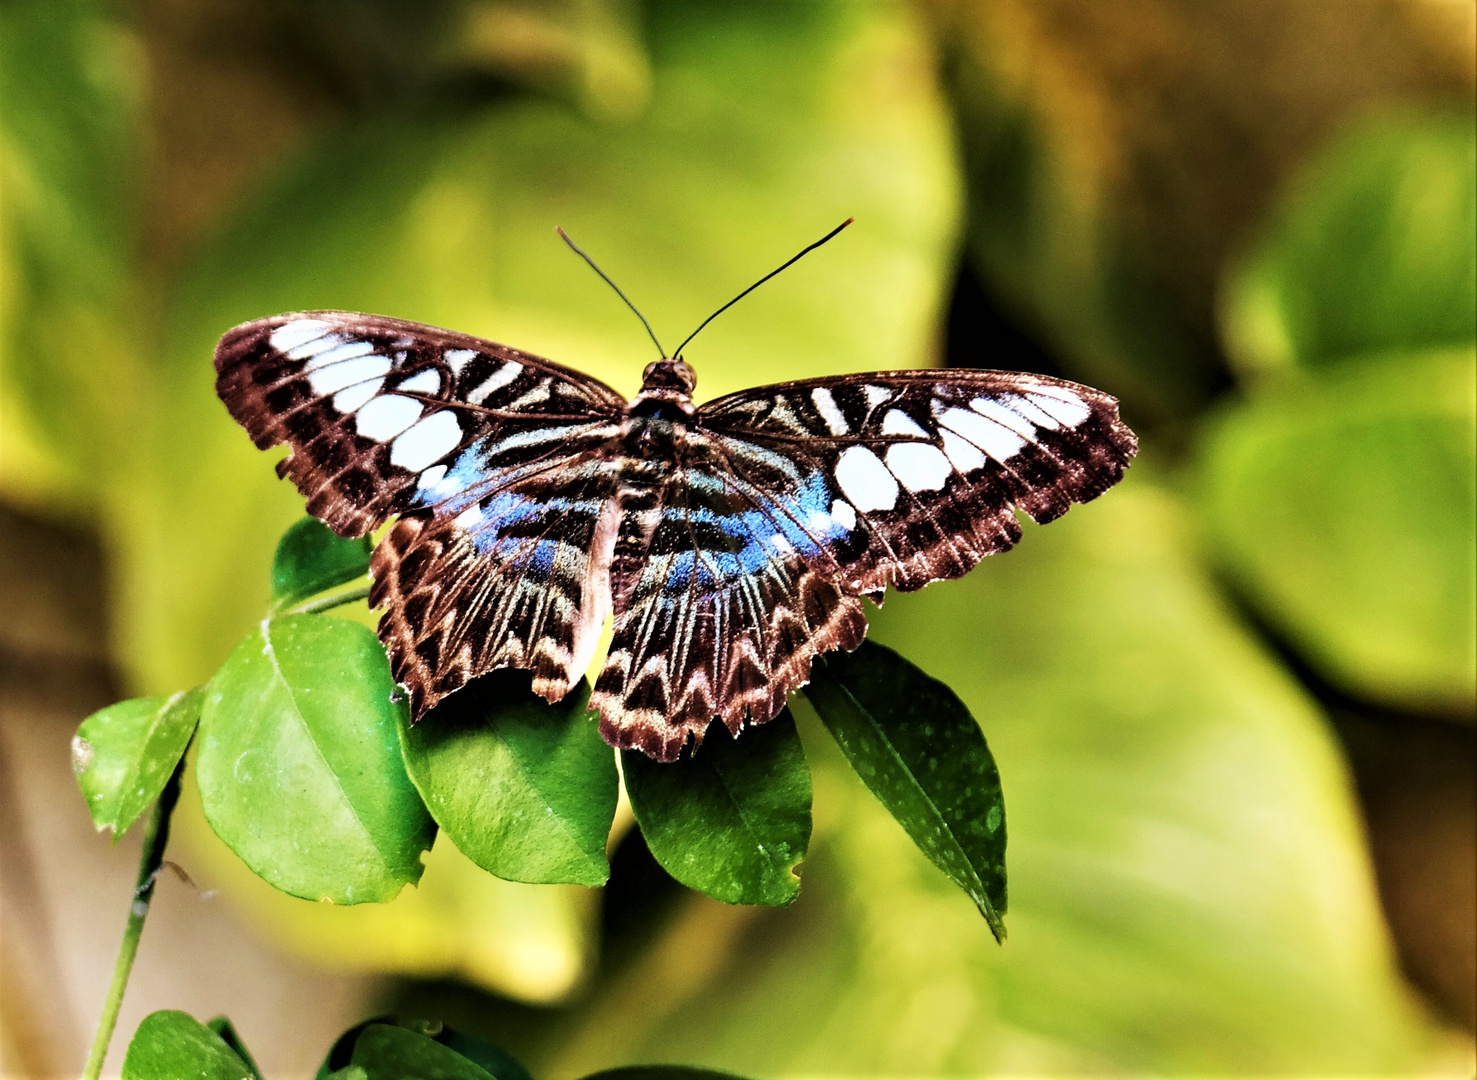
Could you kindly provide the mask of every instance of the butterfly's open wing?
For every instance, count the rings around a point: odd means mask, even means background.
[[[1030,374],[974,370],[944,370],[881,373],[803,381],[744,391],[715,400],[699,409],[698,422],[709,433],[789,455],[798,467],[810,469],[827,484],[825,518],[835,538],[824,545],[826,564],[836,566],[836,582],[848,593],[879,596],[887,585],[909,592],[938,579],[961,577],[984,557],[1011,547],[1022,534],[1013,511],[1021,510],[1038,522],[1053,520],[1075,503],[1090,501],[1118,481],[1138,448],[1134,434],[1119,420],[1116,399],[1090,387]],[[752,466],[736,451],[734,468],[742,477]]]
[[[732,730],[773,718],[792,690],[807,682],[813,657],[832,648],[856,648],[867,631],[859,595],[881,600],[886,585],[912,591],[934,580],[961,576],[986,556],[1011,547],[1021,535],[1016,508],[1043,522],[1104,491],[1119,479],[1137,447],[1133,434],[1118,420],[1116,400],[1086,387],[1031,375],[973,371],[922,371],[835,378],[756,388],[702,406],[676,467],[652,493],[647,527],[629,552],[624,532],[612,568],[617,621],[610,654],[593,696],[607,740],[670,761],[717,716]]]
[[[235,328],[222,337],[215,354],[218,394],[261,449],[286,442],[293,452],[277,466],[305,495],[308,511],[344,536],[365,535],[393,515],[423,503],[418,494],[451,469],[459,453],[483,438],[502,439],[616,417],[626,401],[599,380],[505,346],[413,322],[346,312],[310,312],[265,318]]]
[[[600,711],[602,735],[616,746],[639,749],[660,760],[673,760],[690,737],[699,740],[716,715],[736,734],[745,722],[765,722],[783,707],[788,691],[808,680],[812,656],[832,648],[856,648],[867,629],[860,602],[835,584],[836,567],[825,553],[834,532],[816,520],[830,505],[825,477],[781,454],[748,443],[742,478],[730,460],[736,441],[691,431],[678,464],[650,492],[645,507],[632,508],[614,554],[612,576],[616,616],[611,648],[590,703]]]
[[[292,452],[278,467],[306,496],[308,510],[345,536],[364,535],[396,513],[402,518],[373,554],[374,605],[389,604],[379,627],[398,680],[408,685],[416,718],[441,697],[493,667],[512,666],[533,670],[535,690],[554,701],[563,695],[587,665],[609,601],[604,577],[614,533],[615,467],[610,457],[625,399],[595,379],[507,347],[428,326],[375,316],[314,311],[259,320],[229,331],[216,349],[217,392],[261,448],[287,442]]]

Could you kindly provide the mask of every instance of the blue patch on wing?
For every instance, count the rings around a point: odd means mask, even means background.
[[[785,564],[794,553],[808,559],[822,554],[825,543],[844,539],[851,532],[830,514],[833,495],[823,475],[816,471],[798,490],[779,496],[768,496],[771,507],[761,511],[752,507],[737,513],[724,514],[707,507],[695,507],[683,512],[691,523],[712,525],[742,545],[738,550],[696,550],[676,552],[666,564],[667,576],[664,587],[669,594],[693,588],[711,589],[745,576],[757,575],[769,564]]]

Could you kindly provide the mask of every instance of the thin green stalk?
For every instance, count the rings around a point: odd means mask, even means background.
[[[288,614],[310,614],[322,612],[347,604],[368,599],[371,587],[367,584],[351,590],[310,601],[289,609]]]
[[[137,882],[111,982],[88,1059],[82,1075],[84,1080],[95,1080],[99,1077],[111,1039],[162,863],[168,839],[171,815],[179,797],[184,763],[183,757],[161,792],[146,826]]]

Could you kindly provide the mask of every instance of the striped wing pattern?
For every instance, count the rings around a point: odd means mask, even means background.
[[[1137,450],[1136,437],[1118,418],[1117,400],[1091,388],[1041,376],[982,370],[892,372],[805,381],[739,392],[703,406],[698,420],[708,432],[740,435],[751,443],[785,452],[799,466],[831,479],[837,540],[827,549],[839,566],[839,583],[849,592],[880,597],[886,585],[909,592],[937,580],[960,577],[988,555],[1009,549],[1021,536],[1016,509],[1042,524],[1057,518],[1075,503],[1090,501],[1117,482]],[[735,454],[736,468],[743,472],[746,459]]]
[[[644,393],[631,403],[593,378],[504,346],[427,326],[374,316],[315,311],[260,320],[229,331],[217,349],[218,392],[260,448],[286,442],[292,451],[278,467],[305,494],[309,511],[345,536],[361,535],[399,517],[374,552],[372,596],[396,679],[409,689],[413,720],[472,679],[501,666],[531,670],[536,692],[560,699],[589,665],[605,615],[614,613],[613,642],[592,696],[607,741],[669,761],[719,718],[732,732],[772,718],[825,650],[857,647],[867,631],[860,596],[880,602],[887,586],[906,591],[956,576],[1020,539],[1017,510],[1042,523],[1105,491],[1121,477],[1137,446],[1112,397],[1084,386],[1039,376],[991,371],[902,371],[804,381],[743,391],[692,409],[685,392]]]
[[[616,617],[611,648],[592,695],[606,738],[620,746],[634,746],[663,761],[675,758],[689,737],[698,741],[716,716],[736,735],[746,722],[763,723],[779,713],[789,692],[808,681],[812,656],[833,648],[856,649],[867,631],[860,601],[836,583],[837,565],[829,548],[840,532],[815,523],[830,505],[827,480],[819,470],[800,468],[786,455],[733,437],[714,437],[698,428],[688,432],[680,465],[650,465],[636,483],[627,477],[628,528],[622,531],[612,572]]]
[[[229,331],[216,350],[217,392],[261,448],[285,442],[292,451],[278,467],[306,496],[308,510],[344,536],[365,535],[396,514],[401,518],[374,552],[372,605],[386,607],[379,626],[397,680],[408,688],[414,718],[477,675],[504,665],[530,669],[536,690],[552,701],[561,698],[589,664],[609,602],[604,575],[614,523],[615,464],[607,453],[626,400],[597,380],[502,345],[414,323],[350,313],[316,312],[260,320]]]

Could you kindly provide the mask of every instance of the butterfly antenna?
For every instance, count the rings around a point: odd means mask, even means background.
[[[566,244],[588,264],[617,294],[636,315],[640,320],[663,358],[667,356],[647,319],[609,276],[602,271],[589,255],[579,248],[562,228],[556,226],[556,231]]]
[[[755,282],[709,316],[682,342],[673,357],[680,360],[683,348],[720,314],[736,303],[755,289],[793,264],[805,255],[828,242],[854,221],[854,217],[850,217],[820,239],[810,244],[780,266]]]

